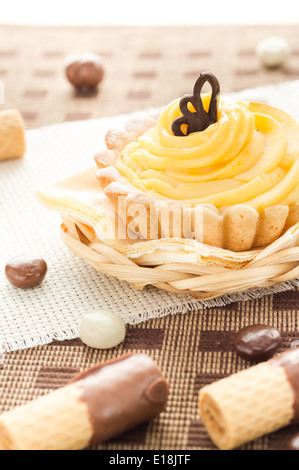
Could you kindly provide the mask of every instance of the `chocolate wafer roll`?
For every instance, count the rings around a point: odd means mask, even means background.
[[[126,355],[111,362],[98,365],[84,372],[75,378],[71,383],[64,387],[5,414],[0,417],[0,450],[77,450],[98,444],[153,418],[164,410],[168,396],[169,386],[155,362],[149,356],[142,354]]]
[[[275,431],[282,427],[299,422],[299,349],[291,349],[270,360],[213,383],[202,388],[199,395],[199,409],[201,418],[213,442],[222,450],[229,450],[264,435]]]
[[[21,115],[18,110],[5,110],[0,112],[0,161],[10,159],[23,157],[25,150],[25,138],[24,123]]]

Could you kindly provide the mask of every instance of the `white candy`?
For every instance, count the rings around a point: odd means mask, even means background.
[[[82,318],[79,328],[79,336],[83,343],[90,347],[98,349],[107,349],[115,347],[124,340],[126,331],[124,321],[112,312],[111,311],[99,310],[100,311],[93,312],[86,315]]]
[[[290,53],[290,47],[287,41],[280,37],[270,37],[263,40],[258,44],[256,49],[256,53],[263,65],[267,67],[275,67],[282,66],[288,57]]]

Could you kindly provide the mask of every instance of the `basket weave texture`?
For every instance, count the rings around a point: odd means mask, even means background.
[[[115,277],[122,281],[127,281],[140,291],[149,284],[172,293],[189,294],[198,299],[210,299],[222,296],[229,293],[234,293],[254,288],[267,288],[299,277],[299,246],[291,246],[280,250],[280,243],[275,242],[276,249],[269,250],[269,246],[260,250],[256,258],[240,269],[235,269],[214,265],[198,265],[190,263],[168,263],[153,267],[141,266],[121,253],[103,243],[99,239],[95,240],[91,230],[87,229],[85,225],[70,218],[65,218],[61,228],[62,241],[68,246],[75,255],[83,259],[98,271],[107,275]]]

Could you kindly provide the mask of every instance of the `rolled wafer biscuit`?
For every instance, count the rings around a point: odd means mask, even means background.
[[[269,361],[262,363],[206,386],[201,389],[199,396],[199,409],[201,418],[213,442],[222,450],[232,449],[261,436],[275,431],[282,427],[299,422],[299,349],[291,349]]]
[[[25,150],[25,142],[24,123],[21,115],[19,111],[14,109],[12,110],[5,110],[0,112],[0,161],[10,159],[23,157]]]
[[[82,373],[66,386],[49,394],[4,414],[0,418],[0,450],[79,450],[91,445],[96,445],[157,416],[165,407],[169,389],[168,385],[156,363],[149,356],[142,354],[134,354],[125,356],[107,363],[98,365]]]

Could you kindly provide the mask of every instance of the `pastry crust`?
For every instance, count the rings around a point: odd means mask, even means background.
[[[117,169],[115,165],[126,145],[137,140],[137,138],[149,129],[157,124],[157,118],[145,116],[140,118],[127,121],[122,128],[108,130],[106,137],[107,149],[95,155],[95,159],[98,169],[96,176],[106,196],[118,215],[129,228],[145,239],[159,239],[164,238],[166,233],[171,238],[194,238],[205,244],[234,251],[244,251],[253,248],[270,244],[290,227],[299,221],[299,203],[288,205],[275,204],[259,212],[248,204],[235,204],[225,208],[217,209],[213,204],[201,204],[194,208],[175,200],[160,197],[141,191],[131,184]],[[134,228],[133,223],[136,218],[135,204],[144,206],[144,211],[138,217],[138,223]],[[179,213],[182,217],[164,217],[165,211]],[[196,233],[196,226],[199,214],[202,228],[201,233]],[[183,226],[183,222],[190,221],[191,232]]]

